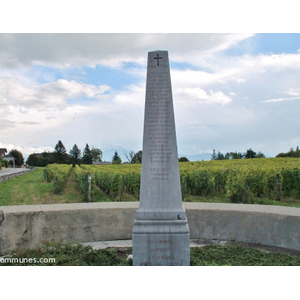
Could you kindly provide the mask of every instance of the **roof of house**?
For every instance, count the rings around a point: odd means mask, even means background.
[[[7,149],[5,148],[0,148],[0,154],[2,154],[7,153]]]

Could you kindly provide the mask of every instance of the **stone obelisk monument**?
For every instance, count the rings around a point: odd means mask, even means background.
[[[167,51],[154,51],[148,53],[148,58],[144,123],[144,127],[141,182],[139,207],[137,211],[132,234],[133,242],[133,266],[142,265],[155,266],[164,265],[185,266],[190,264],[190,235],[185,210],[182,204],[178,157],[172,94],[168,53]]]

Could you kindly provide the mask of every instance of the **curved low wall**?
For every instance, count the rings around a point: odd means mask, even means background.
[[[138,202],[112,202],[108,203],[93,203],[11,206],[0,206],[0,255],[4,255],[19,247],[34,247],[40,244],[42,240],[61,240],[76,242],[88,242],[108,240],[131,239],[135,213],[138,207]],[[184,203],[190,230],[190,237],[211,240],[224,240],[254,243],[300,250],[300,208],[256,205],[230,204],[206,203]]]

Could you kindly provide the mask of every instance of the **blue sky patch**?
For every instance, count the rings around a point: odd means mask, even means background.
[[[270,55],[274,54],[291,53],[297,53],[297,50],[300,49],[300,33],[260,33],[253,36],[238,43],[237,45],[222,52],[223,55],[233,55],[237,56],[245,54],[256,55],[261,54]]]

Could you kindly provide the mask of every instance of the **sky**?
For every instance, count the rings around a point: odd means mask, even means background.
[[[15,148],[22,152],[24,157],[35,152],[52,151],[60,139],[68,151],[76,144],[82,151],[87,143],[104,151],[115,148],[122,155],[124,151],[138,151],[142,149],[147,53],[154,50],[168,50],[169,54],[178,148],[179,155],[190,156],[217,151],[224,153],[232,151],[243,152],[250,148],[272,157],[300,144],[299,112],[300,108],[300,33],[274,33],[245,34],[169,33],[147,34],[122,33],[66,34],[34,33],[8,34],[0,33],[0,147],[5,147],[9,150]],[[108,161],[112,157],[103,157]]]
[[[185,156],[192,160],[210,157],[214,149],[223,153],[236,151],[244,153],[250,147],[256,152],[260,151],[268,157],[273,157],[282,152],[286,152],[300,144],[299,114],[300,108],[300,33],[271,32],[265,33],[234,25],[230,27],[219,26],[215,31],[205,28],[203,32],[192,26],[179,33],[180,23],[168,32],[169,26],[164,27],[165,32],[150,33],[149,26],[138,28],[141,32],[134,33],[131,26],[128,33],[121,30],[101,32],[98,26],[92,30],[75,26],[68,34],[68,25],[57,30],[46,27],[45,33],[33,22],[23,31],[23,23],[0,33],[0,148],[18,149],[26,159],[30,154],[53,150],[58,141],[62,141],[68,153],[75,143],[83,151],[86,145],[99,148],[104,152],[104,160],[111,160],[113,151],[117,150],[124,162],[124,152],[142,150],[147,61],[147,52],[155,50],[168,50],[169,56],[178,149],[179,156]],[[44,17],[32,12],[28,19]],[[244,18],[251,18],[251,12],[260,10],[253,9]],[[263,14],[256,13],[257,19],[263,19]],[[7,17],[2,25],[13,21]],[[237,33],[220,33],[222,29]],[[63,18],[57,13],[57,22]],[[94,23],[93,15],[87,19]],[[280,6],[276,13],[282,11]]]

